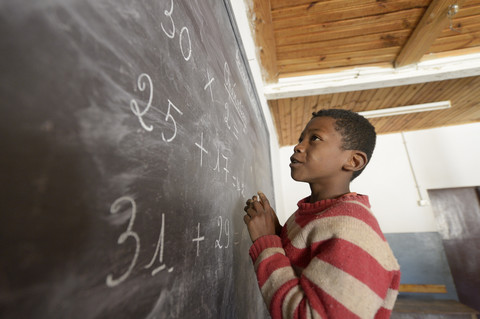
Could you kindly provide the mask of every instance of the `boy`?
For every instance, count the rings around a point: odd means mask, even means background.
[[[349,182],[359,175],[369,161],[375,145],[376,136],[374,127],[363,117],[351,111],[332,109],[316,112],[303,131],[291,157],[291,175],[294,180],[309,183],[312,195],[298,202],[298,209],[282,228],[264,193],[259,192],[259,201],[256,196],[246,202],[244,219],[253,242],[250,251],[261,292],[272,318],[389,318],[398,293],[400,278],[399,266],[388,245],[371,211],[367,196],[349,192]]]

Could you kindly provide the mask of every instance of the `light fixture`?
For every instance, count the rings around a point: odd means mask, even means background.
[[[441,101],[437,102],[404,106],[389,108],[374,110],[361,112],[357,112],[361,115],[367,118],[371,118],[391,116],[406,114],[419,112],[432,111],[444,109],[451,108],[451,101]]]

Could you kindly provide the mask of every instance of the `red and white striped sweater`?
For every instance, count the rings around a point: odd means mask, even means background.
[[[273,319],[285,318],[389,318],[398,293],[400,278],[399,265],[383,235],[376,219],[371,211],[367,196],[354,193],[349,193],[339,198],[324,200],[314,203],[309,203],[309,197],[298,202],[298,209],[288,220],[282,230],[280,237],[275,235],[264,236],[257,239],[249,250],[253,261],[261,293]]]

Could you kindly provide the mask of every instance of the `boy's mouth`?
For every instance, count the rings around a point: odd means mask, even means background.
[[[291,164],[290,162],[290,166],[295,165],[302,164],[302,162],[297,159],[293,156],[290,158]]]

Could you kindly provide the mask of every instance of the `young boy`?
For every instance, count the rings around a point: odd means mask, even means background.
[[[364,169],[372,154],[376,138],[375,129],[365,118],[351,111],[332,109],[316,112],[303,131],[291,157],[291,175],[294,180],[310,183],[311,195],[299,201],[297,210],[282,228],[264,193],[259,192],[259,201],[256,195],[247,201],[244,219],[253,242],[250,251],[261,292],[272,318],[389,318],[398,293],[400,278],[399,266],[388,245],[371,210],[367,196],[349,192],[349,183]]]

